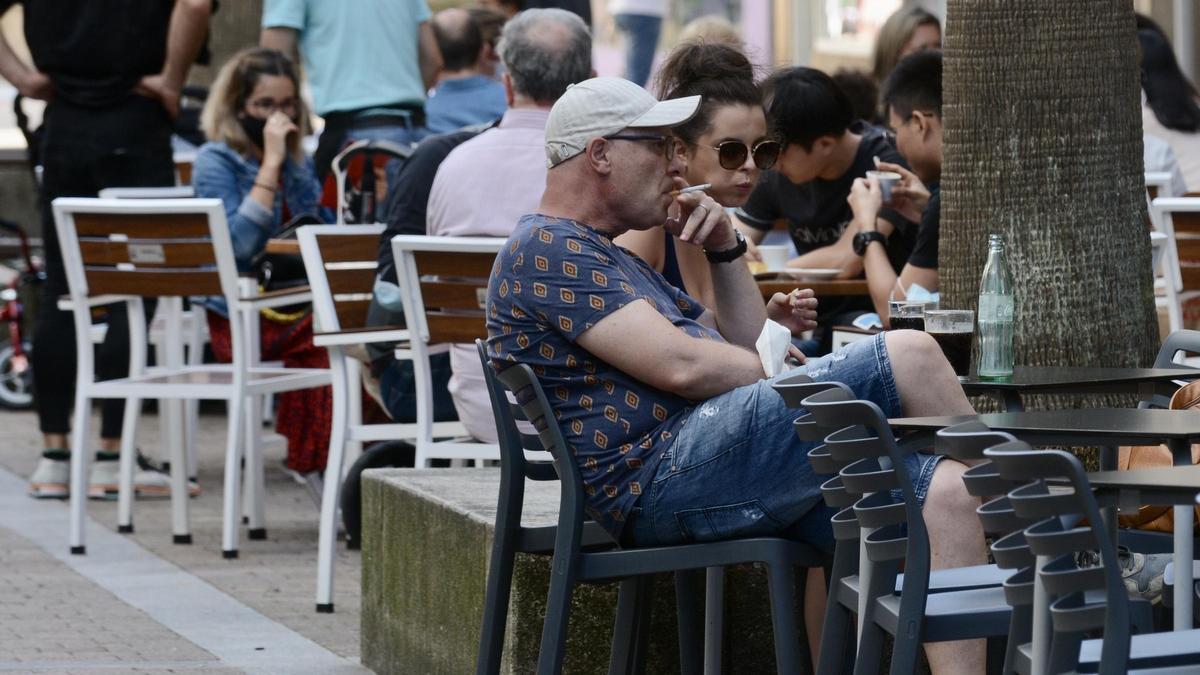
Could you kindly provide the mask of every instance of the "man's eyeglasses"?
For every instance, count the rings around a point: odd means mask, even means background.
[[[662,156],[669,162],[676,156],[683,153],[683,142],[674,136],[659,134],[619,133],[603,137],[607,140],[619,140],[653,142]]]
[[[248,102],[248,107],[253,111],[261,115],[266,116],[278,110],[291,117],[295,116],[297,112],[297,102],[294,98],[281,101],[276,101],[271,98],[260,98]]]
[[[715,146],[708,146],[717,151],[719,165],[726,170],[736,170],[743,166],[748,156],[753,157],[754,165],[761,170],[767,170],[773,167],[781,154],[782,146],[779,142],[772,140],[765,140],[755,144],[752,149],[743,142],[734,140],[726,140]]]

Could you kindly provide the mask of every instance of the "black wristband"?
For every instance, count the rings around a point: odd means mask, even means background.
[[[713,264],[728,263],[737,259],[747,252],[748,245],[744,236],[738,228],[734,228],[736,243],[734,247],[723,251],[710,251],[704,248],[704,253],[708,261]]]

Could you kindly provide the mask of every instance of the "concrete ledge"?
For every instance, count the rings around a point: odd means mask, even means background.
[[[379,469],[363,473],[362,663],[380,673],[468,673],[474,671],[499,484],[499,469]],[[733,568],[727,575],[724,660],[726,672],[774,672],[773,647],[765,574],[754,566]],[[515,564],[502,673],[531,673],[535,671],[550,572],[549,557],[519,555]],[[573,597],[564,673],[606,673],[616,604],[616,584],[578,586]],[[679,672],[673,576],[664,574],[656,580],[647,673]],[[557,518],[558,484],[530,482],[526,483],[525,525],[553,524]]]

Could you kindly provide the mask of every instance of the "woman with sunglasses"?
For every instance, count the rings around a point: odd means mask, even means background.
[[[673,129],[679,150],[686,155],[687,169],[684,177],[689,185],[711,184],[706,191],[716,201],[729,209],[745,203],[763,170],[771,169],[780,154],[781,144],[768,137],[761,91],[755,82],[753,66],[740,50],[728,44],[692,41],[680,44],[667,58],[659,71],[657,95],[660,100],[697,95],[702,96],[702,103],[696,115],[689,122]],[[681,242],[661,229],[623,233],[617,241],[664,275],[667,280],[707,306],[714,306],[709,264],[699,247]],[[796,290],[789,294],[776,294],[768,305],[769,317],[797,332],[811,328],[816,302],[810,290]]]

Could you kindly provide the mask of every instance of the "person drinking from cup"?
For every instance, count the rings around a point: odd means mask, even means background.
[[[783,144],[779,159],[770,171],[766,171],[742,206],[734,210],[737,225],[752,244],[760,243],[777,219],[784,219],[799,256],[788,262],[789,267],[838,269],[840,278],[858,278],[864,269],[860,251],[871,238],[881,239],[896,270],[900,270],[914,246],[915,226],[897,211],[881,208],[870,234],[851,226],[854,216],[846,200],[855,179],[876,168],[876,159],[905,166],[883,130],[853,119],[853,106],[845,94],[829,76],[813,68],[797,67],[778,71],[764,84],[768,129]],[[874,310],[869,298],[846,296],[822,304],[814,337],[818,343],[805,350],[823,354],[831,348],[832,326],[849,324],[857,315]],[[751,246],[749,256],[758,259],[755,247]]]
[[[887,325],[889,321],[889,300],[904,300],[912,287],[919,286],[929,291],[939,290],[938,249],[940,198],[938,186],[942,165],[942,56],[940,51],[923,51],[904,58],[885,81],[881,95],[900,152],[911,166],[911,171],[898,163],[880,162],[879,169],[897,174],[899,179],[890,189],[890,202],[886,197],[879,181],[870,176],[854,180],[848,202],[854,214],[854,226],[863,233],[875,233],[880,212],[889,207],[909,219],[919,222],[914,245],[898,274],[891,253],[877,237],[868,242],[863,253],[863,266],[875,310]]]

